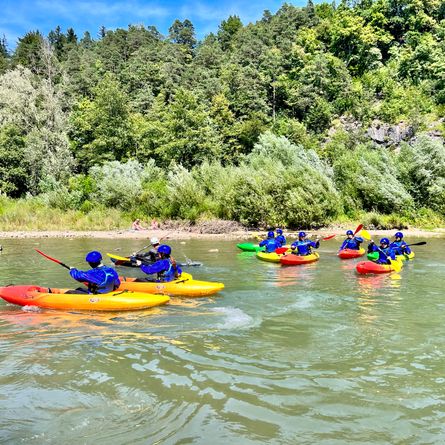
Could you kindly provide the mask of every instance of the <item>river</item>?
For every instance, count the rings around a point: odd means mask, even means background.
[[[51,311],[27,311],[0,301],[0,443],[5,444],[259,444],[445,444],[445,298],[445,264],[443,257],[445,239],[428,239],[428,245],[414,248],[417,256],[397,276],[357,276],[354,269],[356,260],[340,260],[334,255],[339,241],[322,242],[320,262],[304,266],[285,267],[257,260],[251,253],[239,253],[233,241],[174,241],[170,243],[178,260],[189,258],[204,265],[186,269],[198,279],[224,282],[227,288],[214,298],[174,299],[167,306],[139,312],[121,313],[83,313]],[[31,240],[4,240],[0,261],[0,284],[32,284],[66,288],[74,285],[66,270],[33,252],[35,247],[75,267],[87,267],[83,260],[86,252],[93,249],[123,255],[143,247],[143,240],[39,239]],[[119,268],[119,273],[138,274],[137,270]]]

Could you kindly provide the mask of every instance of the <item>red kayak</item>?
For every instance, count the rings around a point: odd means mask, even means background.
[[[302,256],[301,256],[293,254],[284,255],[284,256],[280,258],[280,263],[283,265],[297,265],[306,264],[318,261],[319,259],[319,254],[317,253],[311,253],[313,254]]]
[[[356,265],[356,269],[359,274],[381,274],[393,272],[395,270],[392,265],[384,264],[380,264],[370,261],[361,261]]]
[[[355,249],[343,249],[339,251],[337,255],[342,259],[350,259],[357,258],[364,255],[365,253],[365,249],[361,248],[359,250]]]

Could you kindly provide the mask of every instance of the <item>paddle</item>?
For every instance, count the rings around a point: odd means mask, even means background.
[[[365,239],[369,241],[371,238],[371,236],[367,230],[363,229],[360,231],[360,235]]]
[[[426,245],[427,243],[426,241],[422,241],[420,242],[408,244],[407,243],[406,247],[411,246],[417,246]]]
[[[59,260],[56,259],[51,257],[48,255],[37,249],[35,249],[36,251],[37,252],[46,258],[60,265],[69,270],[71,269],[69,266]]]
[[[134,253],[132,256],[135,256],[140,252],[153,245],[151,242],[149,245],[145,246],[139,250],[135,252]],[[168,234],[164,236],[159,239],[159,243],[163,240],[167,238],[173,232],[169,232]]]
[[[396,273],[400,272],[402,268],[402,263],[397,260],[392,260],[389,255],[386,254],[380,247],[376,246],[379,251],[385,255],[387,259],[389,259],[393,268]]]

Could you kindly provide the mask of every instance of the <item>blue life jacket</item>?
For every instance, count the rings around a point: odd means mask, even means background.
[[[82,271],[74,268],[70,270],[71,277],[80,282],[88,282],[88,292],[94,294],[100,294],[112,292],[118,288],[120,284],[119,276],[114,269],[108,266],[103,265],[86,271]]]
[[[390,244],[390,247],[395,251],[396,255],[403,255],[404,253],[408,254],[411,253],[411,249],[408,247],[406,242],[402,240],[397,242],[395,241]]]
[[[310,255],[312,252],[312,248],[318,248],[319,246],[319,241],[315,242],[308,240],[304,240],[302,241],[296,241],[292,243],[291,248],[296,249],[296,253],[294,250],[292,253],[302,256]]]
[[[162,259],[150,265],[142,265],[141,268],[142,271],[147,274],[157,274],[157,281],[164,282],[172,281],[176,279],[182,272],[182,271],[178,266],[174,266],[170,259]]]
[[[390,264],[390,263],[389,259],[396,260],[396,254],[394,250],[390,247],[384,248],[385,249],[380,248],[374,244],[370,244],[368,247],[368,252],[377,252],[379,253],[379,257],[375,262],[379,264]]]
[[[265,246],[265,251],[268,253],[274,252],[277,248],[281,247],[281,244],[277,242],[278,241],[274,238],[269,238],[260,242],[259,245],[261,247]]]
[[[278,235],[275,239],[278,244],[280,244],[280,247],[284,246],[286,243],[286,239],[284,235]]]
[[[359,237],[355,237],[351,239],[348,238],[344,240],[339,250],[348,249],[355,250],[359,250],[360,248],[360,244],[364,242],[363,238]]]

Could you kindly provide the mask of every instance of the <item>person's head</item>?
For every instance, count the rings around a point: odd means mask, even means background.
[[[136,219],[135,222],[135,223],[139,223],[140,221],[140,219]]]
[[[352,230],[348,230],[346,233],[346,235],[349,237],[347,238],[351,238],[355,235],[354,234]]]
[[[160,254],[161,258],[168,257],[171,255],[171,247],[167,245],[160,245],[158,249],[158,253]]]
[[[277,235],[282,235],[283,234],[283,230],[281,228],[277,228],[276,231]]]
[[[403,234],[402,232],[397,232],[394,236],[397,241],[398,239],[398,241],[402,240],[404,235]]]
[[[150,240],[151,245],[155,248],[159,248],[158,247],[160,244],[159,239],[156,237],[152,237]]]
[[[274,233],[273,231],[269,231],[267,235],[268,238],[274,238]]]
[[[302,240],[307,236],[306,232],[302,231],[300,231],[298,235],[298,237],[301,241]]]
[[[94,268],[100,265],[100,264],[102,260],[102,256],[100,252],[96,251],[90,251],[86,256],[85,260],[89,263],[90,267]]]
[[[390,243],[388,238],[385,237],[380,239],[380,245],[383,247],[388,247]]]

